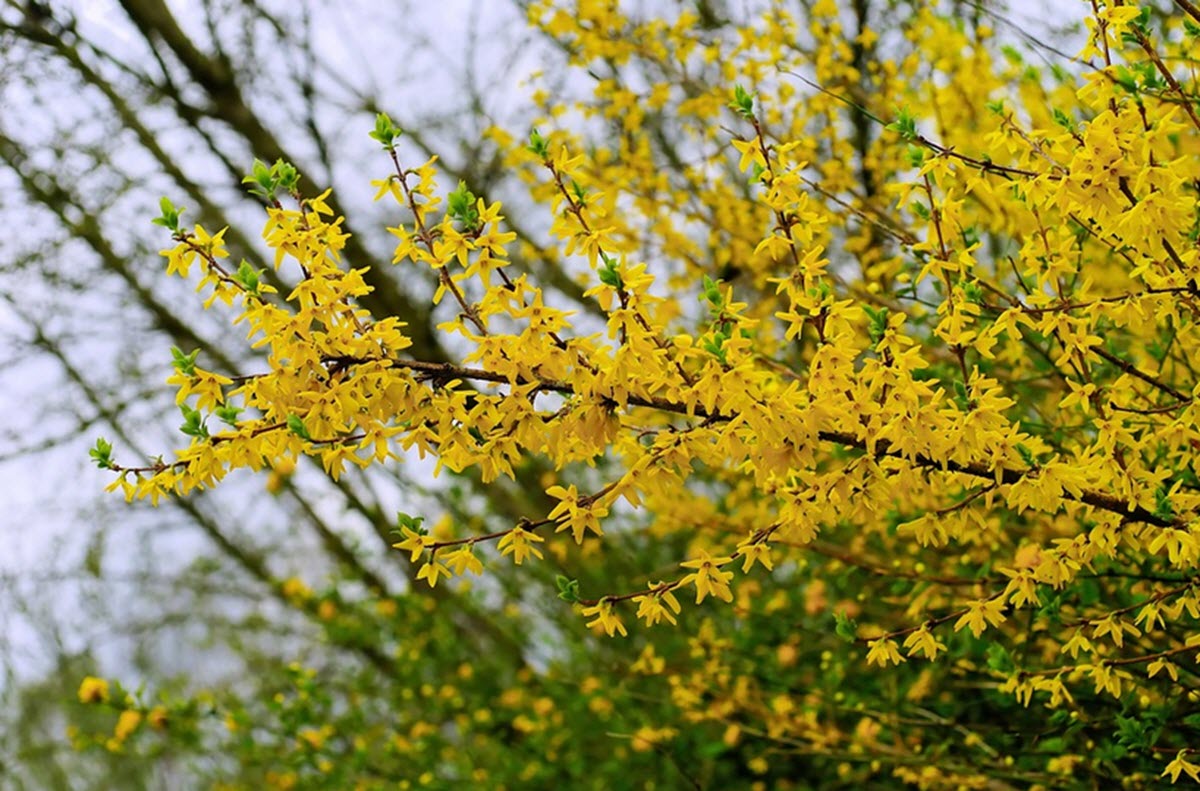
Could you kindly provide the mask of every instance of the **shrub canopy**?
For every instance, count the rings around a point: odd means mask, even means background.
[[[86,680],[79,698],[117,709],[110,749],[192,740],[235,787],[594,787],[1071,787],[1197,777],[1200,524],[1200,382],[1200,92],[1195,61],[1200,12],[1184,1],[1174,15],[1128,5],[1086,7],[1087,42],[1073,60],[1036,42],[1001,46],[992,16],[917,2],[892,10],[820,0],[794,13],[773,2],[731,21],[703,2],[672,16],[642,16],[613,2],[538,2],[528,3],[529,20],[560,46],[574,73],[566,97],[538,92],[544,118],[532,132],[492,128],[487,135],[525,189],[500,199],[441,181],[437,161],[407,161],[401,131],[382,113],[370,134],[381,146],[374,197],[392,206],[395,266],[432,280],[445,356],[413,343],[404,317],[365,309],[370,275],[351,257],[327,192],[301,182],[291,164],[256,162],[246,184],[263,199],[274,268],[261,272],[164,198],[167,272],[198,281],[207,306],[226,315],[263,355],[261,371],[235,379],[205,367],[204,353],[175,350],[173,383],[189,442],[172,457],[136,467],[101,440],[92,454],[129,500],[187,497],[240,468],[286,470],[311,457],[334,479],[374,465],[432,460],[437,471],[520,480],[528,494],[513,514],[484,510],[470,495],[446,493],[444,514],[399,515],[394,546],[414,564],[410,592],[385,597],[332,581],[322,590],[280,579],[284,599],[317,615],[329,641],[358,648],[362,663],[273,666],[246,688],[156,702]]]

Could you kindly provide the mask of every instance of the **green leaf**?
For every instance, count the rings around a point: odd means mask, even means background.
[[[108,441],[102,438],[97,438],[95,446],[89,450],[89,455],[99,469],[111,469],[113,464],[111,457],[113,447]]]
[[[526,149],[538,156],[543,160],[549,160],[548,146],[548,142],[540,133],[536,127],[531,130],[530,137],[530,142]]]
[[[309,441],[313,441],[302,420],[298,415],[290,414],[287,419],[286,424],[288,429],[294,434],[304,440]]]
[[[448,213],[450,217],[461,224],[465,230],[469,232],[477,230],[479,226],[479,214],[476,206],[477,198],[467,187],[465,182],[460,180],[457,188],[447,196]]]
[[[737,85],[734,89],[734,93],[733,100],[727,105],[733,110],[746,119],[751,120],[754,118],[754,108],[755,94],[747,91],[743,86]]]
[[[1115,70],[1113,78],[1114,82],[1128,93],[1135,94],[1138,92],[1138,80],[1130,70],[1122,65],[1118,65]]]
[[[298,183],[300,178],[298,170],[291,164],[282,159],[278,159],[271,169],[271,176],[277,187],[289,193],[295,193],[298,188]]]
[[[173,366],[177,371],[185,376],[191,377],[195,375],[195,363],[200,350],[196,349],[188,354],[184,354],[178,347],[172,346],[171,351],[173,358]]]
[[[298,170],[291,164],[282,159],[278,159],[274,164],[268,167],[262,160],[255,159],[252,168],[251,173],[242,179],[242,184],[250,184],[250,192],[272,202],[276,200],[276,193],[280,190],[293,195],[297,193],[300,178]]]
[[[855,620],[850,618],[840,611],[834,611],[835,623],[835,634],[845,642],[852,643],[857,639],[857,630],[858,626]]]
[[[1138,76],[1140,85],[1144,88],[1154,90],[1161,89],[1165,86],[1155,65],[1149,61],[1145,63],[1137,64],[1131,66],[1134,73]]]
[[[185,209],[175,207],[167,197],[160,198],[160,206],[161,216],[151,220],[152,223],[166,228],[174,233],[180,232],[179,222],[180,216]]]
[[[1053,118],[1056,123],[1069,131],[1074,131],[1076,127],[1074,119],[1064,111],[1056,107],[1052,109]]]
[[[873,345],[878,344],[883,338],[888,326],[888,310],[885,308],[874,309],[864,305],[863,308],[869,317],[868,326],[869,336]]]
[[[1140,7],[1138,16],[1131,20],[1130,26],[1143,36],[1149,36],[1151,32],[1150,26],[1151,18],[1151,8],[1147,5]]]
[[[724,305],[724,297],[719,286],[721,281],[712,279],[707,275],[702,275],[702,285],[703,293],[699,300],[708,302],[714,311],[718,311],[722,309]]]
[[[963,284],[963,291],[968,301],[974,304],[983,304],[983,291],[977,281],[971,281]]]
[[[1128,717],[1121,715],[1116,715],[1117,730],[1115,734],[1117,743],[1131,751],[1142,751],[1150,748],[1157,741],[1161,725],[1159,718],[1143,712],[1136,716]]]
[[[1048,754],[1060,754],[1065,750],[1066,742],[1062,737],[1051,737],[1043,739],[1038,742],[1038,747],[1039,751]]]
[[[1060,593],[1048,601],[1038,609],[1036,615],[1038,619],[1044,619],[1048,621],[1052,624],[1058,624],[1061,620],[1061,609],[1063,601],[1063,597]]]
[[[1018,443],[1016,449],[1027,466],[1032,467],[1038,466],[1037,460],[1031,450],[1022,443]]]
[[[1154,515],[1164,520],[1172,520],[1176,514],[1168,492],[1164,487],[1160,486],[1156,492],[1156,502]]]
[[[209,433],[205,422],[205,418],[200,411],[191,407],[187,403],[180,405],[180,411],[184,418],[184,422],[180,427],[180,433],[200,439],[205,439],[209,437]]]
[[[996,643],[992,643],[988,648],[986,653],[988,668],[999,673],[1010,674],[1015,668],[1015,664],[1012,659],[1007,650],[1003,645]]]
[[[598,269],[598,275],[601,282],[602,283],[618,290],[623,287],[623,282],[618,268],[619,264],[616,260],[602,254],[603,266]]]
[[[397,512],[396,516],[397,530],[404,528],[411,530],[421,535],[428,535],[428,530],[422,526],[425,517],[415,517],[403,512]]]
[[[250,185],[250,192],[269,201],[273,201],[275,197],[275,185],[272,180],[270,168],[263,162],[256,158],[253,163],[251,172],[242,179],[242,183]]]
[[[911,144],[906,147],[905,157],[909,166],[913,168],[920,168],[924,163],[926,155],[926,150],[920,147]]]
[[[379,112],[376,117],[374,129],[369,134],[370,137],[380,143],[385,150],[391,151],[395,151],[395,140],[403,133],[400,129],[395,127],[389,116],[385,113]]]
[[[729,338],[723,331],[719,330],[714,333],[712,338],[704,340],[701,347],[719,360],[723,364],[727,364],[727,353],[725,347],[725,343]]]
[[[579,601],[579,582],[561,575],[556,575],[556,583],[558,590],[558,598],[571,603],[575,603]]]
[[[239,419],[239,414],[243,411],[243,408],[227,403],[214,410],[217,417],[232,427],[236,427]]]
[[[254,269],[244,258],[240,263],[237,271],[235,272],[234,277],[243,287],[247,292],[257,295],[259,290],[261,270]]]
[[[906,108],[897,108],[897,119],[884,127],[888,130],[898,133],[902,139],[910,141],[916,141],[919,136],[916,129],[915,120],[910,111]]]

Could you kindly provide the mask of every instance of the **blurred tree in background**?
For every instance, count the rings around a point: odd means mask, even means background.
[[[520,105],[504,95],[534,62],[486,54],[478,40],[485,33],[527,50],[530,36],[514,7],[462,2],[445,7],[444,16],[406,4],[151,3],[7,3],[0,10],[0,169],[2,212],[21,226],[1,243],[0,296],[8,409],[0,427],[10,500],[5,540],[16,546],[3,563],[6,694],[23,728],[4,728],[3,761],[27,787],[79,786],[87,776],[65,737],[62,701],[72,699],[81,667],[134,667],[156,686],[246,678],[246,666],[315,651],[329,663],[382,661],[367,645],[322,644],[323,624],[316,611],[285,596],[283,581],[302,578],[323,586],[331,574],[357,596],[404,591],[407,566],[383,552],[396,509],[450,499],[479,511],[528,505],[520,486],[479,488],[469,475],[438,493],[425,490],[426,470],[393,469],[334,484],[314,469],[280,470],[267,482],[251,480],[234,500],[199,499],[150,513],[115,509],[91,496],[99,481],[82,463],[85,437],[100,430],[149,455],[173,440],[179,415],[162,383],[162,348],[200,348],[226,372],[247,371],[256,359],[230,330],[197,308],[190,287],[163,286],[157,252],[164,242],[147,220],[162,193],[188,200],[194,220],[230,228],[226,235],[255,264],[266,249],[258,239],[260,204],[240,185],[245,163],[257,156],[296,162],[308,183],[346,183],[343,195],[367,226],[349,244],[356,261],[374,262],[372,310],[410,316],[411,332],[432,356],[443,354],[432,334],[427,297],[434,283],[393,275],[381,223],[371,223],[370,194],[360,180],[374,147],[362,132],[382,105],[418,130],[405,140],[421,157],[439,153],[443,168],[483,190],[498,189],[498,153],[486,151],[481,132],[492,121],[519,118]],[[146,775],[148,787],[173,785],[194,772],[168,760]],[[457,625],[487,635],[491,623],[464,606]],[[112,788],[111,760],[95,766],[96,788]],[[45,681],[26,687],[30,673],[44,674]]]
[[[425,442],[447,474],[414,457],[337,474],[337,443],[308,435],[319,415],[267,414],[242,465],[269,469],[231,476],[217,493],[166,498],[156,510],[87,502],[70,531],[10,572],[8,697],[15,722],[1,748],[15,787],[684,787],[1081,787],[1194,775],[1195,511],[1192,343],[1197,180],[1194,49],[1200,19],[1190,5],[1074,10],[1093,35],[1032,37],[991,4],[918,2],[672,3],[640,10],[598,2],[476,5],[462,41],[446,42],[456,12],[429,12],[428,38],[415,34],[406,8],[202,2],[188,8],[128,0],[107,14],[19,2],[3,10],[2,208],[29,219],[7,240],[1,280],[13,391],[4,458],[37,495],[22,523],[48,520],[47,493],[66,506],[62,458],[99,432],[96,461],[146,467],[139,496],[205,479],[156,455],[180,444],[178,411],[162,378],[190,390],[212,370],[241,386],[282,365],[161,269],[162,222],[175,236],[172,270],[226,248],[245,262],[216,289],[285,295],[312,274],[277,268],[258,230],[292,193],[348,219],[332,237],[369,286],[355,294],[364,337],[388,316],[402,319],[412,377],[449,416]],[[519,568],[495,551],[556,520],[582,534],[602,517],[602,541],[550,535]],[[315,345],[323,369],[312,388],[355,379],[367,360]],[[754,444],[789,419],[798,382],[819,407],[789,427],[812,442]],[[480,264],[480,234],[504,232],[505,263]],[[185,399],[183,431],[204,448],[209,426]],[[517,420],[487,410],[562,396]],[[433,248],[465,236],[460,273]],[[259,197],[242,184],[250,160],[294,165],[256,168]],[[421,431],[421,411],[396,415],[398,432]],[[491,382],[536,381],[533,392],[494,392]],[[631,351],[623,369],[593,337]],[[487,573],[468,578],[476,540]],[[504,268],[503,284],[484,289],[487,267]],[[458,363],[479,348],[486,375]],[[493,315],[509,334],[483,331]]]

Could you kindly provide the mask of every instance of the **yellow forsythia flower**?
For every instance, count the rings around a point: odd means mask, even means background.
[[[142,723],[143,716],[141,712],[134,710],[126,710],[121,713],[114,730],[114,738],[123,743],[138,727]]]
[[[109,686],[107,681],[96,677],[88,676],[82,682],[78,691],[78,697],[81,703],[92,703],[107,702],[109,699]]]
[[[169,720],[168,712],[163,706],[157,706],[150,710],[146,715],[146,719],[150,726],[157,730],[162,730],[166,728]]]

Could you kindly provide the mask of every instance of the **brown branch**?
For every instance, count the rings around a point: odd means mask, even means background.
[[[1014,468],[992,467],[980,462],[962,462],[946,459],[936,459],[923,454],[906,455],[893,449],[887,441],[875,442],[873,451],[869,451],[868,440],[846,432],[818,431],[817,439],[869,452],[875,459],[891,458],[902,459],[922,468],[959,473],[1008,485],[1017,483],[1028,475],[1037,473],[1036,469],[1019,470]],[[561,381],[548,379],[527,380],[521,377],[514,378],[486,370],[426,361],[393,358],[389,362],[394,367],[421,372],[438,379],[464,378],[501,384],[532,385],[542,390],[568,395],[576,395],[573,385]],[[1159,527],[1179,527],[1178,520],[1163,518],[1141,506],[1131,506],[1119,497],[1095,490],[1084,490],[1077,496],[1069,492],[1062,492],[1062,499],[1083,503],[1118,515],[1129,521],[1141,522]],[[691,406],[656,396],[644,397],[629,394],[627,403],[670,413],[703,418],[715,422],[726,422],[733,418],[717,410],[710,412],[699,405]],[[355,360],[349,362],[368,362]]]
[[[1141,46],[1165,80],[1183,101],[1181,103],[1194,126],[1200,131],[1200,118],[1193,107],[1193,98],[1189,96],[1163,61],[1147,37],[1139,30],[1133,28],[1138,41]]]
[[[1192,398],[1182,393],[1171,386],[1158,380],[1129,363],[1099,347],[1090,347],[1089,352],[1096,354],[1128,374],[1135,377],[1152,386],[1170,395],[1183,404],[1190,403]]]
[[[1175,4],[1179,6],[1183,11],[1194,18],[1198,22],[1200,22],[1200,8],[1192,3],[1188,0],[1175,0]]]

